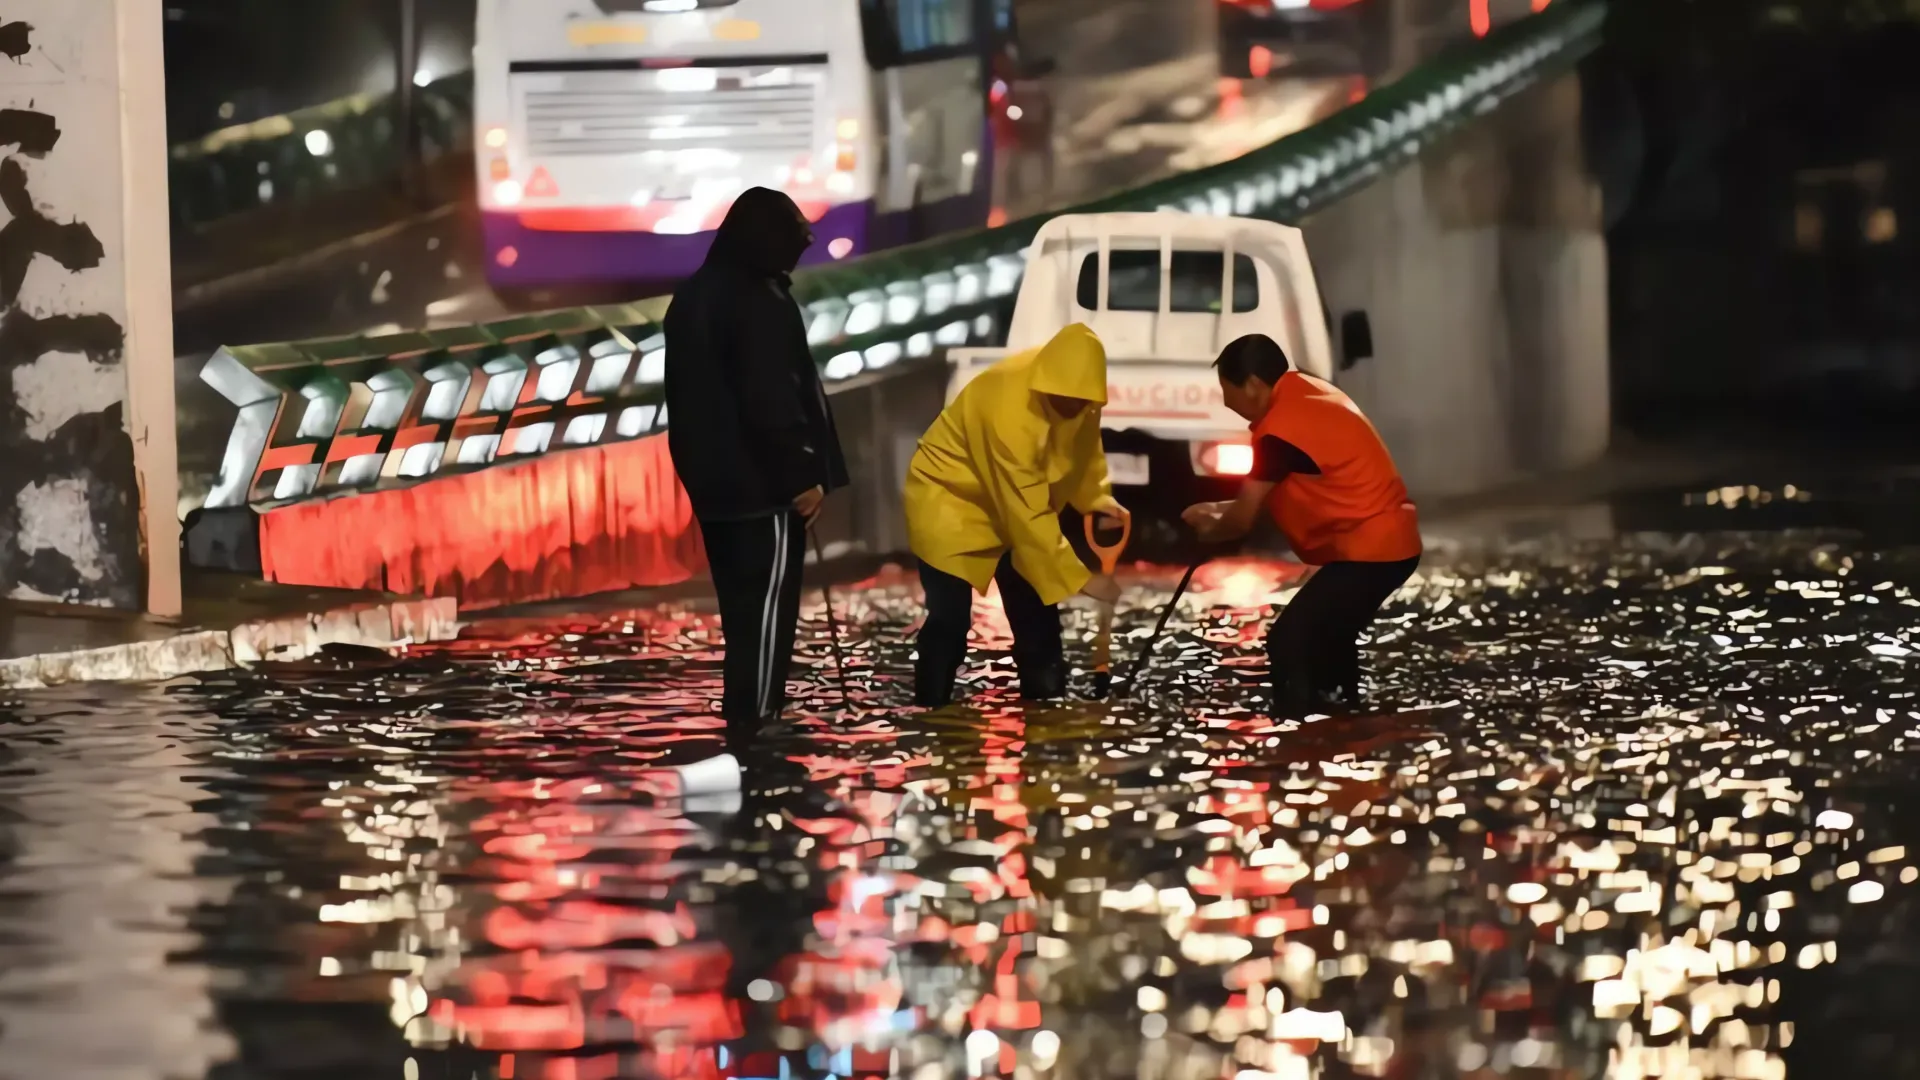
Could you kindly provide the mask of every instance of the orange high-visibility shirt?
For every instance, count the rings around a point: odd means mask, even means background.
[[[1382,438],[1350,398],[1330,383],[1293,370],[1281,377],[1267,415],[1252,426],[1256,440],[1269,435],[1297,448],[1317,465],[1318,473],[1294,471],[1278,482],[1268,501],[1269,510],[1301,561],[1317,566],[1336,561],[1397,562],[1423,553],[1416,510]]]

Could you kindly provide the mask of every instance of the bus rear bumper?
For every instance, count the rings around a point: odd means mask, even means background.
[[[522,289],[590,284],[671,283],[683,279],[700,266],[711,244],[714,233],[672,234],[628,230],[578,231],[545,230],[528,227],[517,212],[481,211],[487,282],[498,288]],[[828,245],[840,238],[853,242],[842,258],[868,252],[872,204],[860,201],[829,208],[812,226],[818,241],[802,258],[802,266],[834,261]]]

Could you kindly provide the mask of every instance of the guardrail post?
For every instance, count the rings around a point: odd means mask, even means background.
[[[0,196],[11,216],[0,232],[0,499],[0,597],[144,610],[168,617],[181,610],[162,19],[162,5],[151,0],[114,0],[110,3],[38,4],[0,14],[0,100],[10,152],[0,164]]]

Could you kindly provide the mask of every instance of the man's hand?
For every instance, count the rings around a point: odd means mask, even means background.
[[[1225,518],[1233,504],[1228,502],[1209,502],[1192,505],[1182,513],[1182,520],[1193,528],[1201,540],[1209,542],[1216,540],[1222,531]]]
[[[1114,526],[1130,525],[1131,513],[1112,496],[1108,495],[1095,502],[1090,509],[1090,513],[1102,518],[1109,519]]]
[[[824,488],[817,485],[793,498],[792,505],[806,524],[811,525],[819,514],[822,508],[825,496]]]
[[[1120,597],[1120,587],[1113,576],[1105,574],[1094,574],[1081,590],[1082,594],[1102,603],[1110,605],[1117,603]]]

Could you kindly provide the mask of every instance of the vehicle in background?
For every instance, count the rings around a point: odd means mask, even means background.
[[[985,222],[992,164],[986,122],[991,58],[1011,25],[1011,0],[479,0],[475,56],[475,118],[479,196],[489,281],[498,289],[674,281],[697,267],[735,195],[752,185],[786,190],[812,219],[819,242],[805,261],[835,260]]]
[[[1231,498],[1253,465],[1248,423],[1225,407],[1212,363],[1224,345],[1245,334],[1264,333],[1280,343],[1298,370],[1331,380],[1336,364],[1334,344],[1302,233],[1296,228],[1262,220],[1162,212],[1062,215],[1044,225],[1026,253],[1026,264],[1004,349],[952,349],[948,402],[980,371],[1010,354],[1042,345],[1066,325],[1083,321],[1099,335],[1108,352],[1108,401],[1103,411],[1103,439],[1117,496],[1138,516],[1167,527],[1195,500]],[[1355,311],[1341,320],[1343,367],[1371,355],[1371,334],[1366,314]]]
[[[995,169],[992,188],[996,219],[1017,218],[1039,209],[1052,194],[1056,177],[1055,112],[1052,90],[1046,79],[1056,70],[1051,58],[1032,58],[1023,54],[1016,39],[1008,35],[994,60],[989,102]]]
[[[1274,72],[1298,70],[1317,75],[1365,74],[1367,48],[1364,0],[1217,0],[1221,75],[1234,78],[1263,78]]]

